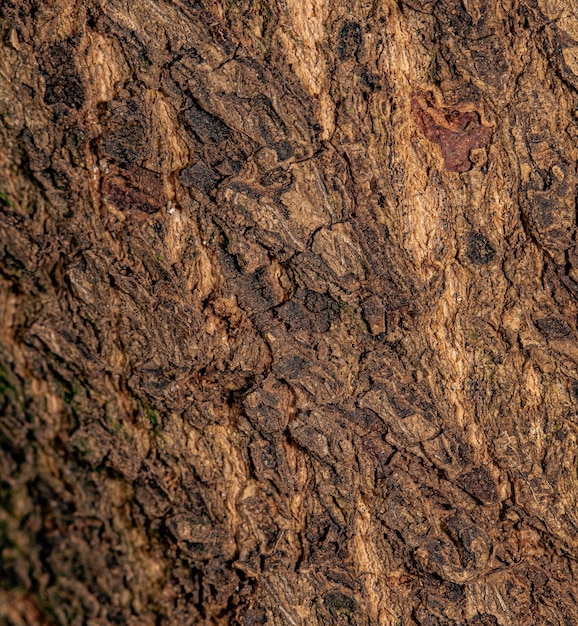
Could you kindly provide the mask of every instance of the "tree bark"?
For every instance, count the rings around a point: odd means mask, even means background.
[[[576,0],[407,0],[376,2],[324,0],[2,0],[0,68],[0,325],[0,623],[9,625],[206,624],[461,626],[577,624],[578,276],[576,238],[578,27]]]

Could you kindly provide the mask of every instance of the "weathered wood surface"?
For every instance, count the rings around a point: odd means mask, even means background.
[[[1,219],[0,622],[19,625],[341,624],[402,626],[574,625],[578,622],[576,405],[578,390],[576,203],[578,24],[576,0],[343,2],[335,0],[173,0],[2,0],[0,68],[0,161]]]

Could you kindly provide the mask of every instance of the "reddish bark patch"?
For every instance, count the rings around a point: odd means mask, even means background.
[[[161,176],[153,171],[143,168],[134,166],[126,170],[117,169],[114,174],[107,178],[103,186],[103,193],[107,201],[115,205],[120,210],[125,211],[136,209],[149,214],[153,214],[159,211],[168,201],[164,190]]]
[[[437,108],[430,97],[419,94],[412,99],[412,112],[421,130],[427,139],[440,146],[444,162],[444,166],[448,171],[457,172],[469,171],[474,166],[470,158],[470,150],[487,146],[493,133],[493,127],[481,126],[479,113],[475,111],[467,111],[463,112],[455,109]]]

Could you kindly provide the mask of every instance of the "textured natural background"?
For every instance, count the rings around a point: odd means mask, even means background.
[[[577,401],[578,391],[576,200],[577,174],[578,0],[172,0],[0,0],[0,624],[14,626],[196,625],[575,626],[578,622]]]

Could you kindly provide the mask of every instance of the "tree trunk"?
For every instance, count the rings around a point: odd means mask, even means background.
[[[0,256],[0,408],[0,624],[14,625],[210,625],[577,625],[577,547],[578,251],[576,240],[578,29],[577,0],[386,0],[382,3],[329,0],[2,0],[0,70]]]

